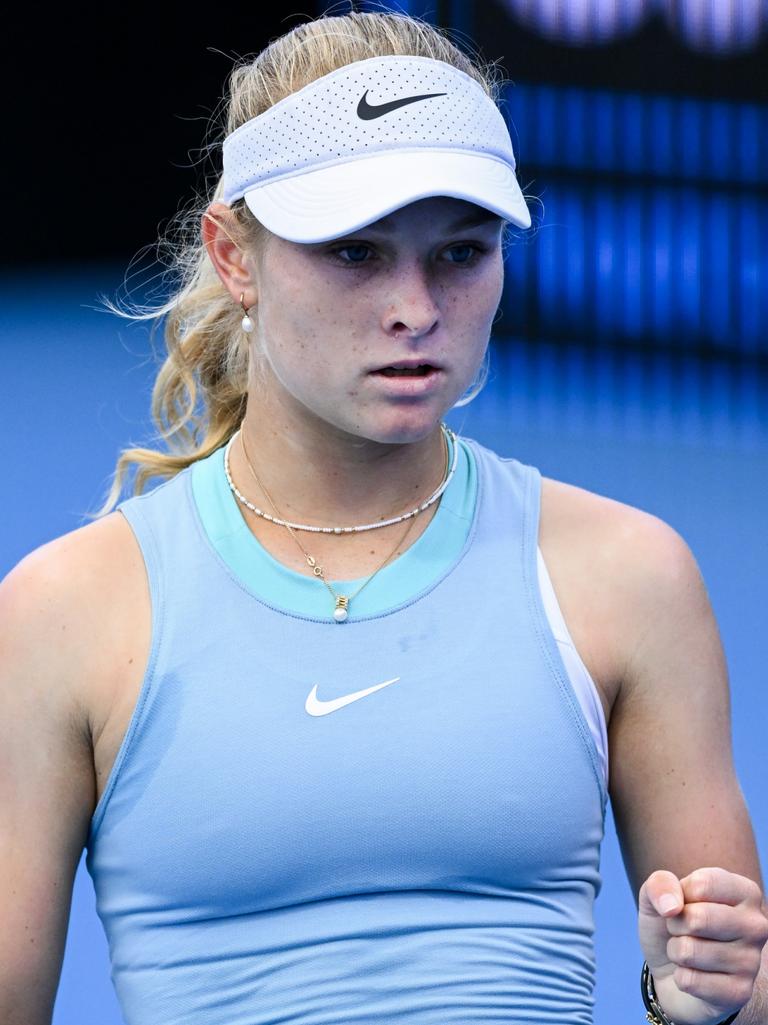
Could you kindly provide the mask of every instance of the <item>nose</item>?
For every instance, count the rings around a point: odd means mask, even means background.
[[[427,276],[421,268],[411,265],[390,282],[389,291],[389,303],[383,319],[383,326],[387,334],[395,336],[406,334],[416,338],[429,334],[437,324],[440,318],[440,310],[436,302]]]

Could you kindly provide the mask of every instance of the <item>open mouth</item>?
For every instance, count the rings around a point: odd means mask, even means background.
[[[387,376],[394,377],[397,376],[424,376],[437,369],[429,364],[425,364],[414,368],[400,368],[388,367],[375,372]]]

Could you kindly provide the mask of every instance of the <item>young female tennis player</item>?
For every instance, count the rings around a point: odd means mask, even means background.
[[[764,1025],[766,913],[754,836],[732,761],[727,673],[716,624],[694,556],[674,529],[645,512],[561,482],[446,429],[442,417],[482,387],[490,332],[502,291],[504,230],[531,225],[492,77],[430,26],[405,16],[373,13],[321,18],[294,29],[233,71],[221,179],[199,213],[180,288],[164,309],[169,356],[157,379],[153,408],[172,451],[126,450],[108,501],[93,522],[30,553],[0,587],[1,848],[0,1021],[48,1024],[59,976],[73,877],[84,845],[111,954],[113,978],[127,1025],[323,1025],[484,1023],[586,1025],[593,1020],[593,911],[607,798],[610,794],[639,915],[643,998],[652,1022]],[[114,507],[129,463],[139,464],[135,494]],[[626,1021],[643,1014],[628,998]]]

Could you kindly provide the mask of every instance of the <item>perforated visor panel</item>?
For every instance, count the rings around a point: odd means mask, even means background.
[[[523,227],[530,226],[530,216],[515,177],[515,160],[507,124],[496,105],[473,78],[444,62],[430,59],[398,56],[357,61],[317,80],[238,128],[224,141],[224,202],[230,204],[241,196],[270,231],[295,241],[321,241],[344,234],[418,198],[445,194],[480,204]]]

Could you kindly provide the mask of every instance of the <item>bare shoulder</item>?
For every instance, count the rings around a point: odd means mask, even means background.
[[[104,694],[117,687],[130,649],[129,633],[137,610],[126,616],[127,601],[141,594],[139,554],[126,532],[130,528],[120,512],[50,541],[29,553],[0,581],[0,896],[5,924],[0,933],[0,1019],[6,1021],[9,1006],[14,1021],[50,1021],[64,953],[73,883],[98,798],[92,740],[93,708],[91,697],[98,689]],[[139,615],[146,605],[138,600]]]
[[[71,707],[72,724],[90,739],[99,728],[99,716],[123,658],[131,658],[132,638],[145,626],[149,613],[146,574],[140,548],[124,515],[116,511],[58,537],[34,549],[13,568],[2,583],[5,605],[14,607],[14,619],[27,625],[30,644],[39,637],[41,658],[55,660],[58,672],[43,677],[60,679]]]
[[[603,543],[600,550],[620,558],[626,551],[627,542],[645,539],[660,541],[665,538],[672,543],[677,539],[684,544],[679,534],[668,524],[658,516],[634,506],[572,484],[542,476],[542,527],[568,531],[592,531]]]
[[[563,609],[567,622],[573,621],[581,631],[582,647],[590,654],[597,673],[613,691],[614,700],[632,677],[632,665],[643,636],[652,629],[664,604],[668,611],[679,606],[681,601],[701,605],[707,594],[694,556],[684,538],[671,525],[653,513],[575,485],[542,476],[540,543],[556,592],[570,608],[570,615]]]

